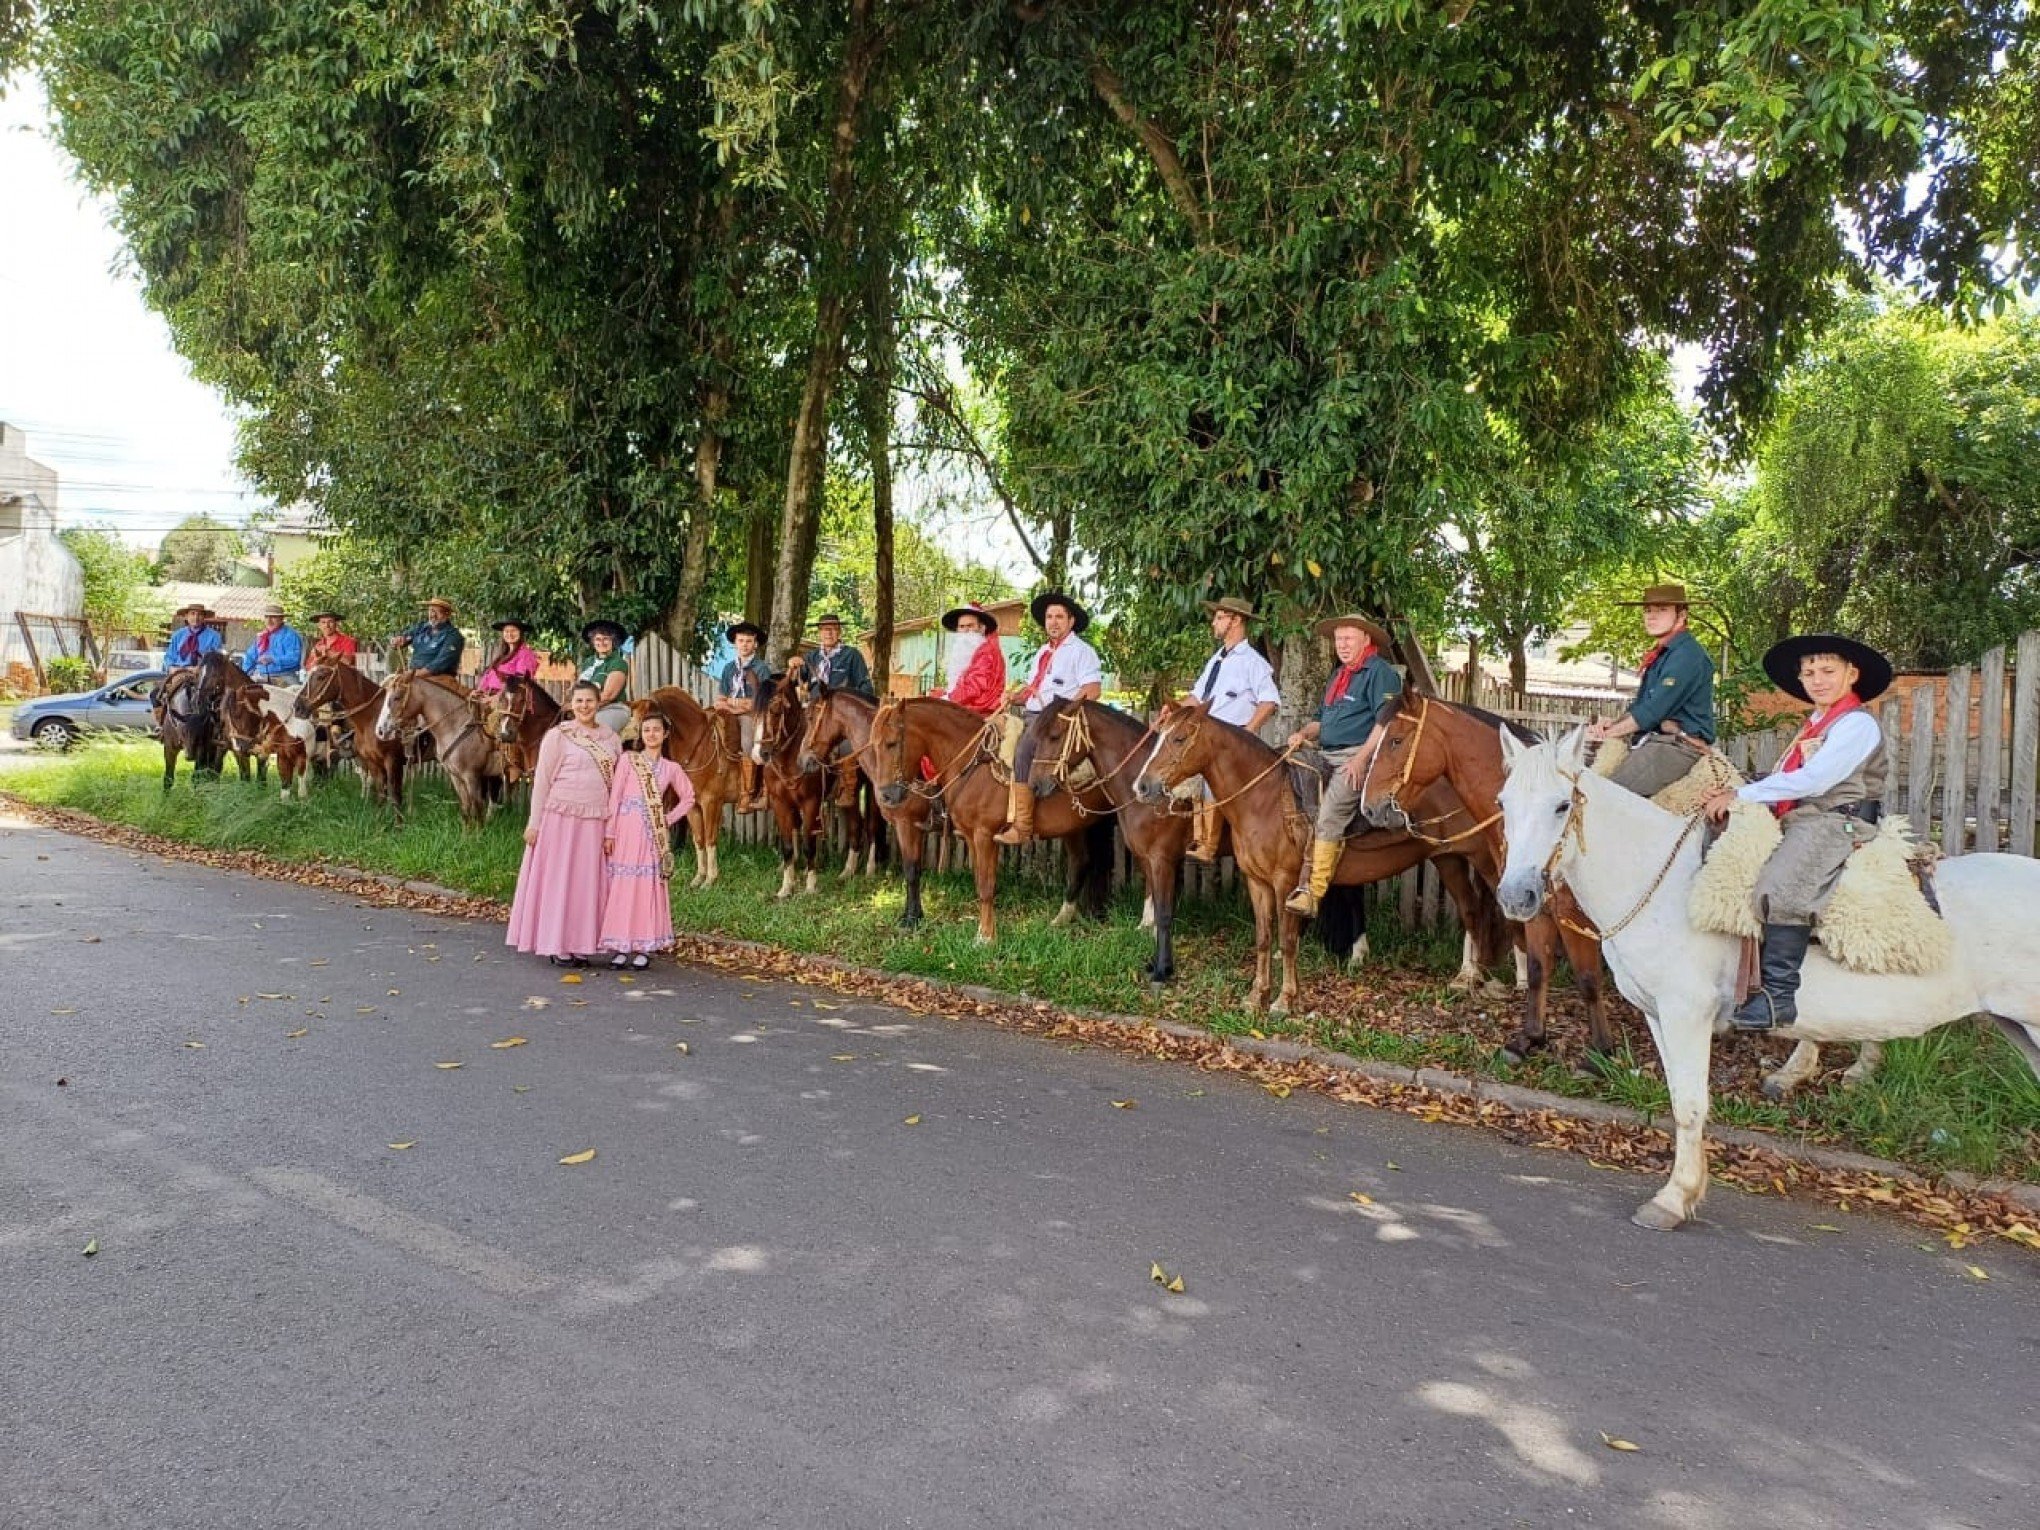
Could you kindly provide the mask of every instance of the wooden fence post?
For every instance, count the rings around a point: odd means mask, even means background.
[[[1905,762],[1906,808],[1915,835],[1924,842],[1932,839],[1932,810],[1935,756],[1935,691],[1924,683],[1913,690],[1910,736]]]
[[[2010,816],[2007,848],[2013,853],[2031,856],[2034,850],[2036,794],[2036,769],[2040,769],[2040,631],[2023,632],[2017,643],[2013,682],[2012,749],[2010,763]]]
[[[1987,652],[1980,663],[1980,677],[1976,848],[1981,851],[1994,852],[2000,849],[2000,825],[2005,817],[2002,800],[2005,705],[2005,655],[2002,645]]]
[[[1947,679],[1944,733],[1945,753],[1941,816],[1941,842],[1944,853],[1955,856],[1964,852],[1967,842],[1967,781],[1968,777],[1971,670],[1965,666],[1950,671]]]

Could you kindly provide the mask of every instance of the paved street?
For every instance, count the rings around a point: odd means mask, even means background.
[[[2040,1519],[2040,1263],[2009,1249],[1953,1252],[1905,1223],[1717,1191],[1707,1226],[1661,1237],[1628,1225],[1646,1182],[1480,1135],[963,1023],[906,1015],[818,990],[661,966],[632,985],[593,971],[581,985],[503,950],[501,929],[360,906],[329,894],[173,865],[13,822],[0,824],[0,1527],[44,1527],[1193,1526],[2025,1527]],[[1149,1278],[1155,1260],[1187,1287],[1172,1296]]]

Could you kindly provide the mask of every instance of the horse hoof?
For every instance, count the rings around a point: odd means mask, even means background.
[[[1505,1045],[1498,1050],[1497,1059],[1500,1063],[1510,1067],[1519,1067],[1527,1060],[1527,1053],[1513,1046]]]
[[[1587,1082],[1605,1081],[1614,1075],[1619,1067],[1615,1058],[1588,1048],[1581,1061],[1571,1067],[1571,1076],[1576,1080]]]
[[[1290,1013],[1290,1006],[1287,1000],[1278,999],[1265,1011],[1270,1019],[1286,1019]]]
[[[1688,1220],[1685,1216],[1666,1209],[1654,1199],[1646,1202],[1633,1213],[1631,1219],[1632,1223],[1647,1230],[1666,1232],[1674,1230]]]
[[[989,947],[995,944],[994,938],[981,933],[974,936],[973,945],[980,947]]]
[[[1791,1092],[1790,1088],[1781,1082],[1774,1076],[1767,1076],[1761,1083],[1760,1092],[1767,1101],[1780,1104],[1785,1103]]]

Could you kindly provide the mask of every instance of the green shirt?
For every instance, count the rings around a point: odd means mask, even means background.
[[[1385,703],[1402,692],[1402,677],[1388,661],[1377,652],[1369,656],[1348,683],[1343,693],[1334,699],[1341,672],[1336,670],[1328,683],[1320,711],[1320,747],[1328,751],[1357,748],[1371,735]]]
[[[613,652],[606,658],[594,658],[580,671],[579,680],[592,683],[600,689],[605,688],[610,675],[620,673],[624,676],[624,684],[615,696],[605,701],[603,705],[626,704],[629,700],[629,660],[620,653]]]
[[[1643,670],[1636,701],[1627,709],[1640,734],[1658,731],[1667,718],[1675,722],[1681,731],[1710,744],[1716,740],[1716,723],[1713,702],[1715,667],[1705,650],[1689,631],[1681,630],[1665,643],[1662,652]]]

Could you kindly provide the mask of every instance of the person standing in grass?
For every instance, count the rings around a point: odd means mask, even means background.
[[[652,709],[637,721],[641,749],[623,753],[613,776],[603,848],[608,863],[600,933],[600,949],[614,953],[611,967],[647,968],[650,954],[673,944],[670,887],[674,866],[669,829],[693,807],[696,795],[685,769],[664,754],[671,727],[663,713]]]
[[[605,861],[604,840],[610,815],[611,788],[621,744],[617,734],[595,720],[601,691],[585,680],[571,687],[566,714],[541,742],[532,788],[524,851],[509,920],[505,943],[520,951],[547,956],[554,966],[585,966],[587,955],[600,950]]]

